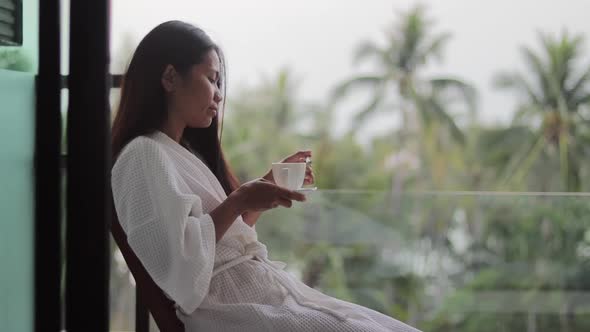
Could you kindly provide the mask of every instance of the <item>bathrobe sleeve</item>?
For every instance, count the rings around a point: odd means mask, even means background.
[[[156,284],[186,313],[192,313],[200,304],[208,293],[215,257],[215,227],[210,215],[204,214],[199,196],[189,192],[176,171],[173,161],[165,152],[163,146],[146,137],[138,137],[128,144],[117,159],[112,171],[111,181],[115,207],[120,223],[126,234],[130,246]]]

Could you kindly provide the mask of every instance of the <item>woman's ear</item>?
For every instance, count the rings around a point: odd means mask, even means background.
[[[164,70],[161,78],[161,82],[163,87],[165,91],[170,93],[171,92],[175,91],[178,83],[178,75],[175,69],[172,65],[168,64]]]

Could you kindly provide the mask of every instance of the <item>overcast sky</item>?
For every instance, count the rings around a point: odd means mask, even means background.
[[[380,40],[383,30],[394,20],[396,11],[421,3],[428,7],[430,17],[436,20],[438,31],[449,31],[453,36],[446,49],[445,62],[436,66],[435,72],[457,75],[476,85],[480,93],[481,119],[488,121],[504,121],[509,118],[514,101],[513,96],[491,89],[491,78],[500,69],[522,69],[518,47],[523,44],[537,46],[536,31],[557,33],[566,28],[571,32],[590,35],[590,0],[503,0],[485,1],[463,0],[427,0],[422,1],[402,0],[393,1],[379,0],[347,1],[337,0],[301,0],[293,1],[271,0],[213,0],[207,1],[185,0],[112,0],[112,31],[113,71],[122,71],[122,61],[116,57],[125,39],[139,41],[148,31],[161,22],[172,19],[185,20],[206,29],[224,50],[229,64],[229,93],[242,83],[253,84],[258,81],[261,73],[271,74],[287,65],[303,80],[300,89],[302,100],[321,101],[335,84],[359,71],[352,63],[351,58],[356,46],[363,39]]]

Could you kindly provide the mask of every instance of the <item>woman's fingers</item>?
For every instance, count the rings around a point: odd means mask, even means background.
[[[265,179],[259,179],[260,185],[269,187],[267,188],[271,190],[271,196],[274,200],[270,207],[274,208],[280,205],[287,207],[291,207],[292,203],[291,200],[302,201],[306,201],[306,196],[301,193],[284,188],[277,185]]]
[[[303,194],[298,192],[290,191],[288,198],[291,200],[302,201],[306,201],[306,196]]]
[[[301,150],[286,158],[285,158],[284,162],[306,162],[307,158],[311,158],[312,154],[313,153],[309,150]]]
[[[304,184],[311,184],[315,182],[315,176],[311,167],[312,166],[308,166],[306,170],[305,181],[304,179]]]
[[[279,198],[277,201],[277,204],[287,208],[290,208],[292,205],[292,201],[288,199],[283,198]]]
[[[259,179],[259,181],[268,183],[272,183],[273,182],[268,179],[263,177]]]
[[[292,156],[294,156],[305,159],[305,158],[310,157],[311,157],[312,153],[310,150],[302,150],[297,152]]]
[[[306,200],[306,196],[301,193],[294,191],[289,190],[285,188],[280,187],[276,187],[280,190],[278,197],[289,200],[304,201]]]

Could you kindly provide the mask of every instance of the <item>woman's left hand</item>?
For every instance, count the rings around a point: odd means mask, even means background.
[[[304,185],[314,184],[315,178],[313,171],[311,162],[312,152],[308,150],[302,150],[304,151],[299,151],[287,157],[280,161],[284,163],[296,163],[303,162],[307,163],[306,168],[306,173],[304,181]],[[274,180],[271,169],[263,178],[275,184]]]

